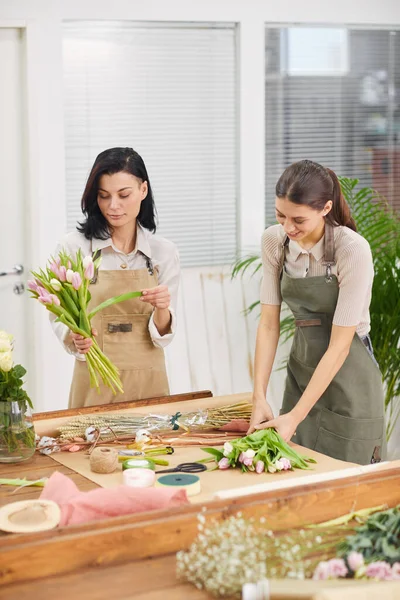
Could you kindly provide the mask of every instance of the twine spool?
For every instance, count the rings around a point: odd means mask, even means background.
[[[150,487],[154,484],[156,477],[154,471],[149,469],[141,468],[135,468],[131,469],[123,470],[123,481],[124,485],[131,487],[139,488],[143,488]]]
[[[90,470],[96,473],[107,474],[114,472],[118,465],[118,454],[117,450],[110,448],[98,448],[100,447],[94,449],[90,456]]]

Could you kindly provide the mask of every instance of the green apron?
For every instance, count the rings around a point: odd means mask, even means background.
[[[349,353],[343,365],[326,390],[303,421],[298,426],[292,441],[337,459],[362,464],[377,462],[385,458],[386,447],[385,438],[383,388],[381,373],[360,337],[355,333]],[[285,249],[289,241],[288,236],[282,245],[281,264],[281,296],[291,310],[296,321],[296,328],[287,368],[287,377],[281,414],[287,413],[294,408],[307,386],[316,368],[329,345],[333,318],[338,300],[339,288],[337,277],[331,274],[331,268],[335,263],[335,254],[333,228],[326,223],[324,261],[327,275],[304,278],[290,278],[284,270]]]

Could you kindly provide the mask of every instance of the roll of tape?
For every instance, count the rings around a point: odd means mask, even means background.
[[[148,458],[138,457],[139,458],[134,457],[124,461],[122,464],[122,470],[124,471],[128,469],[140,468],[141,469],[149,469],[155,472],[155,462]]]
[[[154,471],[149,469],[141,468],[131,468],[123,471],[123,481],[124,485],[131,487],[138,488],[144,488],[153,486],[156,478]]]
[[[201,492],[200,478],[198,476],[189,474],[180,473],[178,474],[170,474],[159,477],[155,484],[156,487],[168,487],[178,489],[185,489],[188,496],[192,496],[197,494]]]

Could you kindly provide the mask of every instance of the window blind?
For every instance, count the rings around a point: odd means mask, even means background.
[[[288,27],[266,29],[266,223],[275,222],[274,213],[275,185],[284,168],[295,161],[308,158],[333,169],[340,175],[359,179],[361,184],[374,187],[396,208],[400,210],[400,31],[378,30],[365,30],[353,28]]]
[[[81,218],[80,201],[89,170],[99,152],[109,147],[120,146],[134,147],[144,159],[153,189],[159,220],[158,233],[175,242],[179,249],[183,266],[230,263],[236,253],[237,204],[236,199],[236,164],[235,25],[138,24],[131,22],[66,22],[64,26],[63,51],[64,63],[67,201],[67,223],[70,231]]]

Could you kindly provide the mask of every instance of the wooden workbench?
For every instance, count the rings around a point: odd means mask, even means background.
[[[137,598],[141,600],[176,599],[184,598],[203,599],[210,596],[175,579],[175,552],[188,547],[197,533],[197,516],[202,507],[206,507],[208,518],[220,519],[239,511],[248,516],[268,516],[271,529],[281,530],[324,521],[358,509],[385,504],[392,507],[400,502],[400,461],[367,467],[356,467],[319,455],[319,461],[312,475],[302,471],[278,475],[243,474],[238,471],[202,473],[203,499],[182,508],[131,515],[37,534],[7,535],[0,538],[0,596],[2,600],[19,600],[23,594],[55,593],[58,600],[80,598],[101,600]],[[0,465],[0,477],[25,477],[32,479],[48,477],[55,469],[70,477],[82,491],[96,488],[98,484],[73,469],[73,454],[64,453],[68,464],[58,464],[51,457],[40,455],[22,465]],[[209,393],[202,393],[193,401],[193,395],[166,398],[163,403],[147,401],[150,411],[143,406],[132,409],[138,412],[156,412],[173,413],[179,401],[190,411],[195,403],[198,407],[241,401],[240,397],[211,398]],[[315,592],[316,582],[272,582],[273,598],[312,598],[311,587]],[[41,490],[37,488],[12,489],[0,487],[0,503],[38,497]],[[54,426],[54,420],[71,418],[71,411],[38,416],[35,425],[39,433],[49,433]],[[191,460],[195,457],[180,449],[172,458],[176,461]],[[390,584],[386,584],[384,594],[390,598]],[[189,449],[202,457],[201,449]],[[126,404],[123,410],[132,410]],[[342,589],[340,598],[346,598]]]

